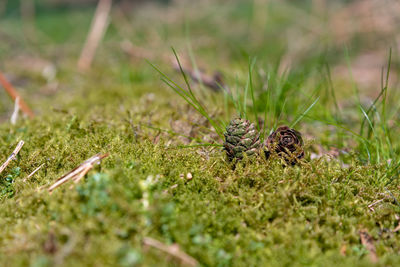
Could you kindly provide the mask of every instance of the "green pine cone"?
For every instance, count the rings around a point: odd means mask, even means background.
[[[260,141],[259,139],[260,135],[256,128],[254,124],[244,119],[238,118],[230,121],[229,125],[226,128],[224,147],[224,149],[230,161],[235,159],[240,160],[243,158],[244,152],[249,156],[256,154],[260,147]]]

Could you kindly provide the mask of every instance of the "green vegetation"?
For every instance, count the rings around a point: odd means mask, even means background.
[[[200,266],[399,266],[400,260],[399,211],[400,134],[398,106],[400,96],[397,92],[399,68],[398,50],[389,50],[394,41],[388,36],[354,32],[342,43],[329,28],[329,16],[316,15],[307,0],[298,5],[282,1],[263,4],[258,1],[200,1],[185,8],[180,5],[145,5],[124,19],[119,13],[113,14],[112,21],[90,71],[80,74],[76,69],[76,62],[90,24],[93,8],[70,9],[53,13],[48,9],[38,10],[33,29],[28,27],[14,11],[0,21],[0,71],[4,72],[38,115],[32,120],[20,117],[16,125],[8,123],[13,107],[4,90],[0,90],[0,162],[4,162],[21,139],[26,143],[15,160],[0,175],[0,262],[8,266],[136,266],[185,266],[180,260],[158,249],[144,245],[142,241],[149,236],[167,245],[178,244],[180,250],[197,260]],[[264,156],[242,159],[234,169],[222,150],[222,132],[230,119],[240,115],[256,123],[262,133],[261,140],[280,125],[287,125],[301,131],[305,144],[305,159],[295,166],[284,167],[277,158],[266,160]],[[229,90],[213,91],[187,78],[191,88],[191,93],[180,73],[175,71],[169,59],[174,57],[171,47],[175,49],[184,66],[222,72]],[[375,42],[374,51],[379,51],[383,69],[375,70],[383,77],[376,84],[360,85],[352,63],[372,48],[371,42]],[[97,153],[110,154],[78,184],[64,184],[51,194],[46,190],[57,179]],[[194,101],[194,108],[160,80],[160,74],[141,57],[154,65]],[[360,241],[359,230],[366,230],[373,239],[378,262],[371,262],[371,249]],[[129,40],[142,55],[129,57],[121,48],[122,40]],[[54,66],[57,71],[54,78],[43,72],[43,67]],[[42,167],[31,179],[23,180],[42,163]]]

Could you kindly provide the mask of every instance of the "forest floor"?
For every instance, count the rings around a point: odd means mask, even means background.
[[[398,23],[391,21],[390,13],[399,5],[389,6],[385,16],[378,16],[386,6],[373,7],[376,1],[355,1],[347,5],[336,3],[329,7],[280,1],[199,1],[190,4],[144,5],[130,12],[114,6],[107,32],[88,71],[78,71],[77,62],[94,13],[94,8],[38,9],[34,18],[21,19],[17,10],[0,19],[0,69],[36,114],[32,120],[20,114],[15,124],[9,122],[15,105],[0,87],[0,164],[5,162],[20,140],[25,142],[17,156],[0,175],[0,262],[6,266],[197,266],[398,266],[400,262],[400,195],[399,190],[400,144],[398,76],[400,68]],[[214,125],[164,83],[151,63],[184,89],[185,83],[176,66],[171,46],[175,49],[188,74],[202,72],[203,78],[212,80],[215,72],[222,73],[226,91],[189,80],[194,94],[204,108],[208,117],[223,129],[231,119],[240,115],[263,126],[261,140],[279,125],[289,125],[301,132],[305,141],[306,157],[297,166],[285,167],[277,158],[265,159],[263,155],[245,159],[233,166],[227,159],[221,145],[224,141]],[[77,183],[70,181],[48,192],[55,181],[98,153],[108,154]]]

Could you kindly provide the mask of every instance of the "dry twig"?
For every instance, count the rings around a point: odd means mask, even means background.
[[[171,245],[169,246],[164,244],[159,241],[149,237],[145,237],[143,241],[144,245],[149,246],[155,248],[175,257],[176,258],[182,261],[182,263],[187,265],[190,266],[197,266],[198,264],[197,260],[180,250],[178,245]]]
[[[381,199],[379,200],[374,202],[368,205],[368,208],[372,211],[374,211],[374,208],[373,207],[381,202],[385,200],[386,199]]]
[[[34,113],[24,101],[19,94],[15,89],[7,80],[4,75],[0,72],[0,83],[4,88],[8,94],[13,100],[14,101],[16,101],[17,98],[19,98],[19,106],[22,111],[31,118],[35,117],[34,116]]]
[[[14,110],[12,115],[10,119],[11,124],[15,125],[18,119],[19,111],[20,107],[19,109],[19,97],[17,97],[15,101]]]
[[[396,214],[395,213],[395,217],[398,223],[399,224],[395,227],[396,228],[391,231],[394,233],[395,233],[399,231],[400,231],[400,216]]]
[[[83,48],[78,62],[78,66],[79,70],[83,71],[89,69],[94,57],[95,53],[100,42],[103,37],[109,22],[108,19],[112,4],[112,0],[99,0],[95,14],[92,23],[91,28],[86,40],[85,44]]]
[[[28,175],[23,181],[25,182],[29,179],[38,171],[44,166],[44,163],[42,164]]]
[[[48,190],[50,193],[56,188],[70,180],[75,181],[73,182],[77,183],[94,167],[96,163],[98,163],[104,158],[109,156],[108,152],[105,154],[98,154],[90,158],[74,169],[61,177],[51,186],[50,186]]]
[[[378,256],[377,258],[376,250],[373,239],[365,229],[359,231],[360,238],[361,242],[369,252],[370,258],[371,261],[375,263],[378,261]]]
[[[17,145],[13,152],[12,153],[7,159],[1,166],[0,169],[0,175],[8,165],[16,156],[19,152],[23,146],[24,145],[24,141],[21,140]]]

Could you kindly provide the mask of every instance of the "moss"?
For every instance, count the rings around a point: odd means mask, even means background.
[[[296,261],[300,265],[317,265],[333,261],[343,264],[365,264],[368,260],[359,244],[358,229],[365,226],[377,240],[377,249],[383,263],[397,261],[390,255],[400,248],[396,233],[385,239],[380,238],[380,232],[397,226],[396,214],[399,208],[390,199],[371,213],[367,207],[385,188],[370,182],[377,168],[353,166],[344,170],[334,162],[314,160],[297,167],[283,168],[279,162],[259,160],[240,163],[233,171],[219,149],[207,149],[208,157],[199,155],[196,148],[177,149],[167,145],[164,137],[156,144],[142,132],[140,142],[133,141],[131,136],[124,133],[129,127],[122,121],[105,120],[98,123],[91,123],[91,119],[80,119],[66,115],[21,122],[28,131],[20,132],[13,138],[26,140],[26,145],[7,173],[21,172],[14,179],[15,194],[1,200],[0,225],[2,232],[1,248],[4,259],[15,264],[54,262],[72,242],[70,254],[61,260],[65,265],[86,264],[140,263],[145,265],[156,263],[168,265],[174,262],[159,262],[166,256],[156,250],[142,248],[141,241],[145,236],[151,236],[169,244],[176,243],[203,265],[226,266],[259,265],[266,261],[273,265],[284,265]],[[39,187],[48,184],[93,154],[108,151],[111,155],[77,187],[62,186],[51,195]],[[55,254],[48,254],[43,247],[50,232],[55,232],[57,247]],[[42,163],[46,166],[25,183],[21,180],[35,167]],[[2,140],[6,140],[8,135],[17,133],[20,125],[9,130],[3,125]],[[398,198],[394,183],[388,189]],[[339,253],[344,244],[347,248],[345,257]],[[147,208],[142,204],[146,193],[149,203]],[[181,174],[192,173],[193,178],[188,180]],[[3,147],[4,155],[13,146]],[[149,181],[145,188],[141,185],[145,180]],[[16,253],[26,256],[13,257]]]
[[[360,243],[358,230],[366,228],[374,239],[380,266],[397,266],[399,262],[400,239],[397,232],[399,207],[398,179],[388,184],[387,150],[382,149],[381,162],[368,161],[364,148],[340,127],[333,128],[322,121],[338,120],[331,102],[323,90],[314,90],[310,84],[324,87],[324,77],[319,77],[319,51],[308,55],[285,76],[280,76],[274,67],[286,45],[280,37],[272,42],[270,36],[282,36],[281,27],[298,24],[269,10],[267,29],[255,22],[254,42],[247,42],[249,26],[243,27],[243,21],[250,21],[252,7],[247,3],[233,1],[222,9],[231,20],[228,28],[213,11],[217,6],[199,4],[198,15],[186,14],[192,24],[193,46],[203,61],[219,63],[227,68],[227,80],[232,84],[245,82],[248,53],[259,55],[265,60],[253,82],[258,85],[256,109],[261,109],[268,103],[267,127],[292,121],[305,110],[303,105],[314,95],[321,95],[328,99],[309,114],[312,119],[303,120],[298,126],[315,139],[307,148],[306,160],[297,166],[284,168],[278,159],[246,158],[233,169],[220,147],[189,147],[198,141],[221,142],[205,120],[201,120],[192,108],[163,86],[149,66],[140,61],[133,64],[115,48],[120,39],[113,35],[107,37],[90,72],[80,74],[74,69],[85,29],[68,29],[53,36],[53,40],[39,40],[34,52],[57,61],[59,87],[47,96],[39,88],[46,86],[39,74],[12,64],[11,55],[28,53],[25,46],[2,45],[0,56],[7,71],[29,81],[21,92],[38,114],[32,121],[21,117],[14,127],[4,120],[0,127],[0,162],[4,161],[20,139],[26,142],[18,156],[0,176],[0,262],[13,266],[110,266],[177,266],[180,261],[156,249],[143,246],[143,238],[150,236],[168,245],[175,243],[203,266],[370,266],[367,249]],[[187,40],[187,34],[181,31],[180,15],[173,8],[150,11],[157,15],[150,24],[136,19],[137,28],[131,35],[133,41],[155,47],[148,47],[156,55],[154,61],[169,71],[169,63],[161,62],[159,54],[166,49],[165,39],[179,46]],[[111,154],[77,185],[65,184],[50,194],[46,190],[55,180],[95,154],[107,152]],[[227,99],[221,94],[196,89],[210,112],[222,121],[236,112],[232,104],[220,105]],[[341,148],[351,148],[352,152],[335,158],[310,159],[310,146],[321,143],[326,150],[335,145]],[[39,25],[46,25],[45,32],[51,33],[63,27],[68,14],[39,19]],[[265,90],[262,74],[266,69],[273,90],[271,98]],[[351,117],[344,120],[348,128],[356,132],[362,122]],[[399,144],[397,127],[392,127],[391,142],[395,153]],[[347,98],[352,85],[347,84],[336,92],[338,97]],[[72,17],[88,27],[88,16],[72,12]],[[377,158],[378,140],[368,139],[372,147],[372,158]],[[11,102],[0,109],[1,113],[11,113],[12,107]],[[42,164],[42,168],[30,179],[23,181],[31,172]],[[15,18],[9,18],[0,25],[15,25]],[[203,43],[204,31],[211,36],[208,44]],[[21,37],[9,27],[10,35],[17,40]],[[371,210],[367,207],[378,200],[383,200]],[[353,116],[357,107],[351,106],[347,112]],[[160,20],[168,13],[172,20]],[[178,82],[182,82],[176,74],[170,73]],[[69,46],[61,45],[70,38]],[[192,173],[192,179],[187,179],[187,173]],[[154,31],[161,33],[154,37]]]

